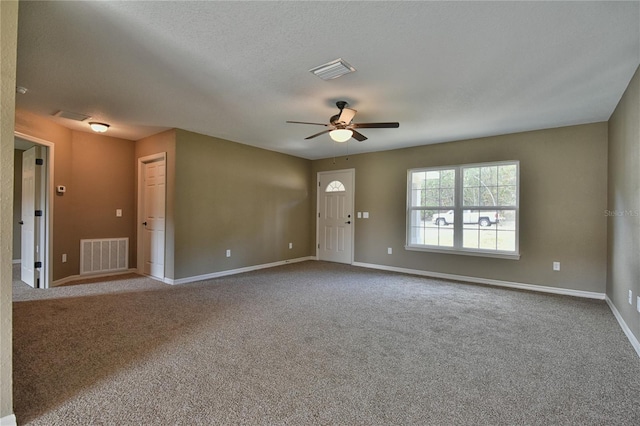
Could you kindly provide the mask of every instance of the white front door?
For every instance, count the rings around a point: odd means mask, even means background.
[[[353,263],[353,256],[354,216],[353,212],[354,186],[354,169],[318,173],[318,206],[317,225],[318,259],[322,260],[349,264]]]
[[[151,158],[141,159],[139,171],[140,175],[140,196],[139,209],[141,221],[140,246],[138,261],[143,273],[160,279],[164,279],[165,239],[166,161],[164,154]]]
[[[21,234],[21,280],[32,287],[36,287],[38,272],[34,263],[40,260],[39,251],[39,235],[41,223],[43,219],[40,201],[41,166],[36,165],[36,159],[40,157],[40,147],[36,146],[24,151],[22,157],[22,167]],[[40,211],[36,217],[36,210]]]

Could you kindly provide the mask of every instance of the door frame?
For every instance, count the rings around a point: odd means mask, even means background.
[[[165,161],[165,191],[167,187],[166,160],[167,152],[162,152],[138,158],[137,171],[137,220],[136,224],[137,232],[137,240],[136,244],[137,248],[136,267],[138,274],[146,276],[166,282],[166,222],[167,202],[165,193],[165,223],[164,262],[162,278],[159,278],[144,274],[144,244],[142,244],[144,237],[141,225],[144,220],[143,215],[144,211],[143,205],[144,201],[143,195],[144,191],[144,180],[143,165],[149,163],[156,161]]]
[[[14,130],[14,136],[45,147],[44,161],[46,166],[46,172],[42,176],[44,188],[44,200],[41,200],[43,208],[44,224],[44,232],[40,232],[40,246],[44,252],[41,257],[43,260],[43,265],[40,274],[40,284],[35,288],[50,288],[52,284],[53,268],[52,262],[53,246],[53,211],[54,189],[54,152],[55,144],[50,141],[19,132]]]
[[[316,201],[316,245],[315,243],[316,251],[316,260],[319,260],[320,256],[319,242],[320,238],[320,195],[325,190],[321,188],[321,177],[327,175],[346,172],[350,174],[352,187],[351,196],[351,206],[353,210],[352,216],[353,216],[351,231],[351,246],[349,264],[353,264],[355,260],[354,256],[355,250],[355,227],[356,223],[355,204],[355,168],[350,168],[348,169],[341,169],[337,170],[321,171],[317,173],[317,184],[316,188],[317,192]]]

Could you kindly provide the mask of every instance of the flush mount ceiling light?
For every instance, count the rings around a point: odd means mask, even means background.
[[[324,80],[329,80],[334,79],[346,74],[351,73],[356,71],[356,69],[345,61],[340,58],[330,62],[311,69],[309,71],[320,78]]]
[[[348,129],[337,129],[330,132],[329,133],[329,137],[336,142],[345,142],[349,140],[352,136],[353,135],[353,131]]]
[[[110,126],[110,125],[104,123],[96,122],[89,122],[89,124],[91,128],[94,132],[103,133],[107,131]]]

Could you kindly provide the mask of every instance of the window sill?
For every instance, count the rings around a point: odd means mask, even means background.
[[[513,260],[520,260],[520,253],[489,252],[468,250],[440,248],[420,246],[405,246],[405,250],[437,253],[459,255],[495,258]]]

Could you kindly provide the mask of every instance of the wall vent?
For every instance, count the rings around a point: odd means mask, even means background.
[[[112,238],[110,239],[84,239],[80,240],[80,275],[124,271],[128,270],[128,254],[129,238]]]

